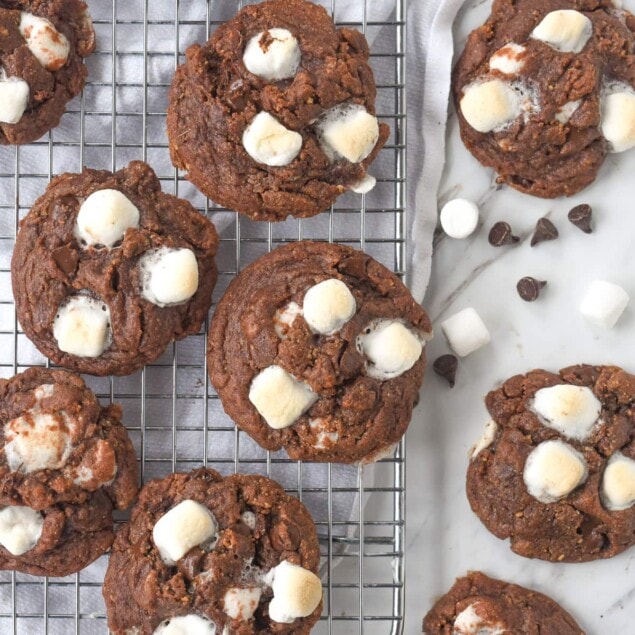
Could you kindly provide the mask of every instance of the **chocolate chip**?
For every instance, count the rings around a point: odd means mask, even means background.
[[[518,293],[523,300],[527,302],[533,302],[539,297],[541,290],[547,283],[546,281],[540,281],[528,276],[529,277],[523,277],[517,284],[517,289]]]
[[[53,250],[52,255],[53,259],[61,271],[67,275],[72,275],[76,271],[78,264],[78,256],[77,251],[73,249],[70,246],[66,245]]]
[[[532,237],[530,245],[532,247],[541,242],[557,239],[558,235],[558,231],[554,224],[548,219],[543,217],[539,219],[536,225],[536,228]]]
[[[585,233],[589,234],[592,233],[592,228],[591,224],[592,218],[592,208],[587,204],[582,204],[572,208],[568,214],[568,218],[571,223],[580,229]]]
[[[433,366],[434,371],[440,376],[447,380],[451,388],[455,385],[455,381],[458,365],[458,359],[455,355],[447,354],[439,357],[434,361]]]
[[[513,234],[510,225],[504,221],[499,221],[492,226],[488,236],[488,240],[491,245],[497,247],[518,242],[519,238]]]

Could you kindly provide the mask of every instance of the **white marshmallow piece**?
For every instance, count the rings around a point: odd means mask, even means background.
[[[174,617],[164,621],[154,630],[153,635],[216,635],[217,630],[214,623],[204,618],[194,614],[189,615]]]
[[[211,545],[217,537],[218,526],[214,517],[208,509],[196,501],[187,499],[173,507],[156,522],[153,529],[153,540],[165,564],[174,564],[195,546],[205,547]]]
[[[494,420],[489,420],[486,424],[482,436],[473,446],[470,451],[470,458],[473,459],[483,450],[490,446],[494,440],[499,427]]]
[[[292,162],[300,153],[303,143],[302,135],[297,132],[288,129],[268,113],[263,111],[257,114],[248,125],[243,134],[242,141],[244,147],[247,152],[256,162],[274,167],[286,166]]]
[[[346,284],[340,280],[332,278],[323,281],[309,288],[305,294],[303,304],[303,312],[305,320],[313,331],[322,334],[332,334],[340,330],[354,315],[357,308],[355,299]]]
[[[603,97],[601,105],[601,131],[608,143],[611,152],[620,153],[635,147],[635,92],[614,92]]]
[[[573,115],[577,110],[581,104],[581,100],[574,100],[566,103],[558,109],[555,118],[558,122],[564,124],[568,123]]]
[[[318,397],[307,384],[298,380],[279,366],[272,365],[262,371],[253,379],[249,393],[249,399],[269,426],[274,429],[282,429],[292,425],[314,404]]]
[[[30,86],[26,81],[18,77],[7,77],[3,70],[0,73],[0,123],[14,124],[19,122],[27,107],[30,96]]]
[[[519,96],[508,84],[498,79],[474,83],[467,87],[460,101],[460,109],[465,119],[470,126],[479,132],[486,133],[504,128],[507,124],[515,119],[521,114],[522,106]]]
[[[139,227],[139,210],[122,192],[112,189],[103,189],[92,193],[85,199],[80,208],[76,219],[75,234],[79,241],[87,246],[100,245],[110,248],[123,239],[127,229]]]
[[[288,29],[274,28],[258,34],[250,39],[246,46],[243,58],[245,66],[249,72],[267,81],[277,81],[294,77],[298,69],[301,59],[301,53],[298,41]]]
[[[66,36],[59,32],[50,20],[22,11],[19,29],[21,34],[24,38],[29,49],[43,67],[52,71],[58,70],[66,64],[70,51],[70,44]]]
[[[580,306],[580,311],[585,318],[594,325],[609,329],[614,327],[629,303],[630,298],[627,292],[621,286],[605,281],[594,281],[589,288]]]
[[[354,184],[350,188],[352,192],[359,194],[366,194],[373,190],[377,183],[377,179],[373,176],[367,173],[362,180]]]
[[[490,70],[499,72],[503,74],[512,76],[518,74],[522,69],[525,63],[522,56],[525,51],[525,47],[515,43],[511,42],[496,51],[491,57],[489,61]]]
[[[635,461],[619,452],[611,456],[604,471],[602,478],[601,489],[602,500],[605,507],[611,511],[620,511],[628,509],[635,504]]]
[[[331,160],[342,157],[352,163],[359,163],[368,157],[373,150],[379,138],[379,124],[377,118],[370,114],[364,106],[353,104],[337,106],[328,111],[317,124],[319,134],[323,150]]]
[[[574,440],[583,441],[587,439],[598,422],[601,413],[602,405],[590,388],[566,384],[561,384],[537,390],[531,404],[531,409],[539,415],[543,424],[558,431],[566,437]]]
[[[193,251],[187,248],[175,249],[163,247],[144,254],[139,263],[142,281],[142,296],[151,303],[161,307],[169,306],[187,302],[197,291],[199,284],[199,272],[197,259]]]
[[[44,522],[42,514],[28,507],[22,506],[8,506],[0,511],[0,544],[14,556],[19,556],[29,551],[35,547],[41,535]]]
[[[294,322],[296,317],[303,314],[302,308],[295,302],[291,302],[281,309],[278,309],[274,315],[274,329],[279,338],[283,340],[287,338],[287,332]]]
[[[251,530],[254,530],[256,526],[256,517],[253,511],[246,511],[241,514],[241,518],[242,522],[246,524]]]
[[[583,14],[575,10],[557,10],[548,13],[532,32],[531,37],[544,42],[558,51],[580,53],[592,35],[593,27],[591,20]]]
[[[529,494],[541,502],[547,504],[555,502],[567,496],[587,479],[588,473],[587,464],[582,454],[569,445],[559,440],[551,440],[540,443],[527,457],[523,474],[523,478]]]
[[[502,635],[508,632],[500,623],[491,624],[479,614],[478,609],[481,603],[477,601],[471,604],[458,614],[453,625],[453,635]]]
[[[230,588],[225,594],[223,600],[223,611],[232,619],[238,619],[242,621],[247,621],[251,619],[260,602],[261,592],[261,588]]]
[[[110,317],[110,311],[107,305],[103,302],[84,294],[80,294],[71,297],[64,303],[59,308],[53,324],[53,334],[61,351],[80,357],[98,358],[110,344],[111,340]]]
[[[274,595],[269,605],[269,616],[275,623],[292,623],[295,619],[306,617],[312,614],[319,604],[322,598],[322,586],[319,577],[307,569],[284,560],[267,574],[267,583],[271,585]]]
[[[471,201],[461,198],[457,198],[449,201],[444,205],[440,213],[440,223],[445,234],[452,238],[459,239],[464,239],[468,237],[473,233],[477,226],[479,218],[479,209],[477,205]]]
[[[357,339],[357,348],[369,361],[366,371],[369,376],[381,380],[391,379],[400,375],[412,368],[421,356],[423,349],[423,341],[401,322],[394,320],[377,320],[364,329]]]
[[[442,330],[447,339],[449,344],[457,355],[464,357],[476,351],[490,342],[490,334],[486,326],[474,308],[469,307],[446,319],[441,325]]]

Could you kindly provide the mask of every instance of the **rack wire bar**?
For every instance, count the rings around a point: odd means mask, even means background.
[[[16,319],[10,283],[10,259],[19,223],[53,176],[64,171],[79,171],[84,167],[119,169],[135,158],[148,161],[160,177],[163,189],[188,199],[214,222],[222,238],[217,261],[221,272],[213,300],[217,301],[233,277],[255,258],[285,243],[308,238],[344,243],[361,248],[401,276],[406,276],[406,183],[405,0],[314,0],[330,11],[338,25],[361,29],[372,43],[371,63],[378,83],[378,116],[392,127],[392,134],[372,169],[379,185],[367,195],[344,194],[330,211],[311,219],[256,224],[205,199],[170,163],[165,128],[168,89],[175,66],[182,63],[187,46],[203,41],[244,3],[215,0],[88,0],[97,35],[97,52],[88,60],[89,78],[83,95],[70,104],[60,126],[41,140],[23,147],[0,147],[0,375],[6,378],[33,365],[49,364],[25,337]],[[401,442],[391,456],[368,468],[301,463],[289,460],[284,452],[266,453],[230,422],[208,380],[205,353],[207,323],[200,333],[172,346],[157,362],[128,378],[84,378],[103,401],[122,403],[125,421],[136,448],[143,481],[206,464],[226,475],[235,471],[265,474],[279,481],[311,509],[320,535],[325,608],[314,634],[403,634],[404,602],[405,443]],[[38,578],[14,572],[0,572],[0,634],[104,635],[107,631],[101,587],[108,557],[104,556],[81,572],[65,578]]]

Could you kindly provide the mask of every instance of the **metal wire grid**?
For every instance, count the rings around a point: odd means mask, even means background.
[[[24,336],[17,323],[10,285],[10,258],[19,222],[53,175],[66,170],[79,171],[84,166],[118,169],[134,158],[147,160],[159,174],[164,189],[188,198],[215,222],[221,234],[217,299],[235,274],[251,260],[283,243],[308,237],[346,243],[365,250],[402,276],[406,275],[405,212],[405,0],[368,0],[321,0],[339,24],[359,28],[374,40],[372,59],[377,81],[379,118],[391,124],[392,136],[376,163],[377,189],[365,196],[344,195],[333,209],[315,219],[255,224],[202,198],[170,164],[164,127],[167,92],[174,67],[183,60],[184,49],[195,41],[201,41],[243,4],[206,0],[88,0],[98,36],[98,49],[88,63],[90,75],[83,95],[72,103],[60,127],[38,142],[21,148],[0,148],[0,373],[8,377],[32,365],[48,364]],[[324,579],[324,613],[314,633],[403,633],[404,601],[405,446],[402,441],[393,455],[371,468],[349,468],[289,461],[284,454],[263,452],[229,421],[208,381],[204,352],[207,324],[203,332],[171,347],[160,360],[130,378],[85,378],[101,398],[123,404],[125,421],[137,450],[143,480],[205,464],[226,474],[235,471],[262,473],[278,480],[310,507],[320,532]],[[38,578],[12,572],[0,572],[0,633],[107,633],[101,587],[107,559],[103,557],[77,575],[56,579]],[[344,3],[356,6],[356,17],[339,18]],[[391,4],[390,18],[385,18],[386,4]]]

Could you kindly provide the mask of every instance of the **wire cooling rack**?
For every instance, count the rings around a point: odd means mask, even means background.
[[[89,78],[83,95],[71,104],[59,127],[37,142],[23,147],[0,147],[0,371],[6,378],[30,366],[49,364],[22,334],[16,319],[10,283],[10,259],[19,223],[54,174],[88,167],[118,169],[134,159],[148,160],[160,177],[164,190],[189,199],[216,224],[221,240],[218,262],[221,276],[213,299],[218,299],[233,276],[247,264],[282,243],[309,238],[347,243],[368,252],[402,277],[405,273],[405,0],[320,0],[338,23],[364,31],[372,44],[372,62],[378,86],[378,115],[391,126],[392,135],[372,169],[379,185],[367,196],[344,194],[333,209],[315,218],[272,224],[251,222],[204,199],[170,164],[165,128],[167,94],[174,69],[191,43],[204,41],[219,24],[230,18],[243,3],[229,0],[88,0],[97,35],[97,52],[88,60]],[[137,450],[143,480],[206,465],[226,474],[236,471],[265,474],[283,483],[289,492],[301,498],[313,514],[320,534],[325,610],[313,633],[399,634],[403,632],[404,576],[405,449],[402,441],[392,456],[368,468],[292,462],[284,454],[263,452],[227,418],[206,376],[205,331],[171,346],[161,360],[128,378],[85,378],[103,401],[116,401],[124,407],[124,419]],[[77,575],[48,579],[0,571],[0,634],[103,634],[107,632],[101,585],[107,562],[106,555]]]

